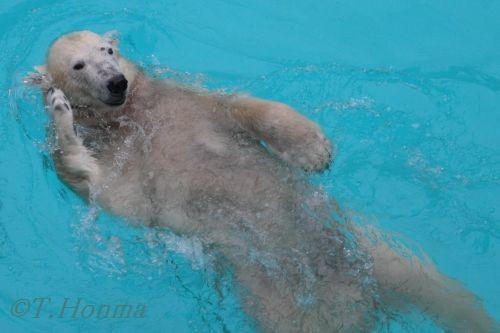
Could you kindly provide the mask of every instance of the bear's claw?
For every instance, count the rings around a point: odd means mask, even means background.
[[[330,167],[333,153],[333,148],[331,143],[322,132],[320,128],[316,126],[311,126],[302,135],[299,142],[296,142],[280,152],[281,157],[288,162],[309,172],[319,172],[327,169]]]

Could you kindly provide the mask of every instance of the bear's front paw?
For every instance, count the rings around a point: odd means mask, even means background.
[[[309,124],[301,128],[300,135],[298,135],[279,153],[284,160],[307,171],[311,171],[318,172],[329,168],[332,157],[333,148],[331,143],[318,126],[314,124]]]
[[[50,87],[47,92],[46,98],[46,102],[49,110],[52,114],[57,113],[71,113],[71,108],[69,102],[66,97],[63,91],[54,87]]]

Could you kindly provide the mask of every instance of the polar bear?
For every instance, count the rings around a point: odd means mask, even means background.
[[[270,332],[367,332],[375,328],[382,308],[415,305],[426,312],[440,325],[458,332],[494,332],[497,325],[474,297],[457,283],[443,276],[430,264],[423,264],[415,255],[398,253],[381,240],[379,232],[364,233],[344,219],[334,201],[308,183],[303,171],[320,171],[328,167],[332,154],[332,146],[319,127],[285,104],[239,95],[226,95],[197,90],[170,82],[152,79],[119,54],[116,39],[82,30],[62,36],[53,43],[49,50],[45,67],[39,69],[45,79],[37,82],[43,89],[48,110],[53,118],[57,144],[53,157],[59,177],[84,199],[94,201],[112,213],[138,224],[165,227],[179,234],[197,236],[209,251],[213,251],[232,268],[247,310],[257,319],[259,330]]]

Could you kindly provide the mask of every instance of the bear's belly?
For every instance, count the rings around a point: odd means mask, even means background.
[[[245,138],[235,140],[214,135],[205,135],[199,131],[179,132],[174,125],[174,130],[166,130],[153,136],[151,140],[135,140],[130,143],[126,139],[109,144],[109,150],[112,146],[115,151],[103,150],[98,156],[103,169],[100,200],[102,204],[116,214],[138,220],[143,219],[144,224],[161,224],[172,228],[167,219],[158,216],[173,215],[172,221],[184,220],[179,215],[197,221],[203,221],[207,218],[216,215],[228,217],[231,213],[235,219],[237,215],[254,214],[264,210],[277,210],[294,190],[294,185],[299,177],[286,165],[268,152],[256,142]],[[182,229],[178,224],[186,224],[188,229],[194,227],[189,223],[174,222],[176,229]]]
[[[149,225],[160,225],[186,236],[196,236],[206,246],[212,245],[235,266],[236,277],[251,293],[248,303],[259,300],[261,307],[252,311],[263,323],[280,321],[272,314],[280,312],[276,304],[284,305],[294,313],[301,313],[304,319],[298,326],[316,325],[316,318],[320,318],[328,328],[340,321],[347,326],[370,321],[364,316],[373,305],[370,291],[358,283],[369,273],[363,271],[364,258],[345,258],[343,238],[336,230],[323,228],[316,219],[328,209],[326,199],[315,206],[315,191],[297,173],[257,145],[240,146],[222,145],[213,146],[194,143],[182,146],[171,141],[162,145],[153,145],[147,154],[138,149],[134,154],[130,154],[119,173],[103,193],[103,204],[115,213]],[[115,163],[109,163],[107,179],[112,179],[117,172]],[[293,331],[292,327],[285,325],[279,331]],[[325,311],[319,304],[327,304],[331,311]],[[263,284],[269,286],[269,292],[262,288]]]
[[[146,183],[145,190],[162,206],[157,208],[165,213],[176,211],[175,216],[184,215],[189,219],[202,226],[218,224],[245,218],[249,219],[272,211],[274,216],[285,207],[285,202],[294,196],[296,179],[283,164],[260,147],[255,147],[231,151],[226,145],[224,154],[213,153],[212,147],[196,146],[193,151],[186,154],[174,156],[167,153],[157,157],[145,167],[147,174],[153,177]]]

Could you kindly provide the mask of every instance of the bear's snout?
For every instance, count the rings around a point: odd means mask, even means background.
[[[128,85],[128,82],[123,74],[119,74],[111,78],[108,82],[107,87],[109,91],[112,95],[117,95],[122,96],[127,89]]]

